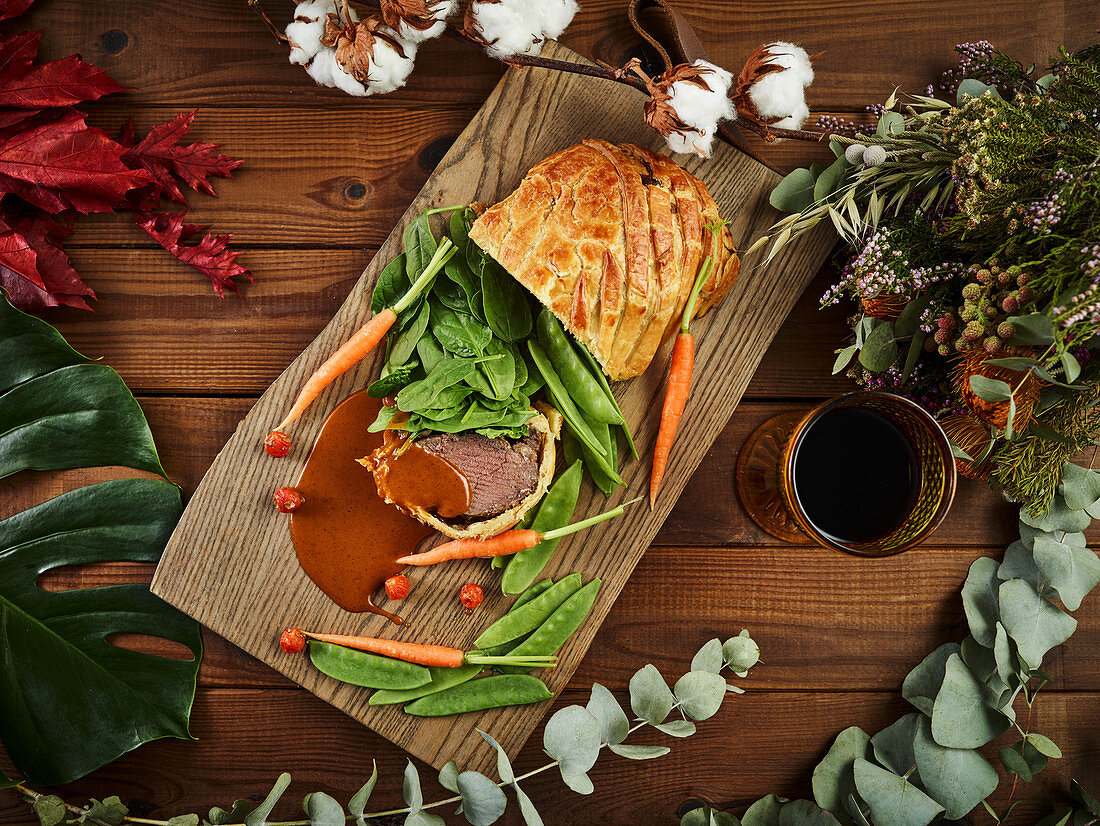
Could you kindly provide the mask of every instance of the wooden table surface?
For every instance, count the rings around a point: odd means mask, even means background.
[[[326,323],[409,201],[501,75],[502,66],[447,41],[423,48],[409,86],[384,98],[356,99],[314,85],[271,39],[244,1],[41,0],[18,27],[45,28],[43,57],[56,58],[76,51],[133,89],[92,107],[92,121],[111,130],[133,113],[139,129],[200,106],[193,133],[248,161],[231,181],[218,181],[219,201],[195,197],[192,219],[231,233],[256,278],[243,297],[214,298],[206,281],[158,249],[122,215],[82,219],[68,247],[75,265],[100,296],[95,313],[61,312],[49,317],[79,350],[116,368],[139,397],[170,475],[189,494],[252,402]],[[525,785],[548,823],[676,823],[687,802],[702,799],[732,809],[770,792],[806,797],[811,771],[839,729],[856,723],[873,732],[908,710],[898,691],[904,674],[936,645],[961,638],[965,624],[958,589],[976,555],[999,554],[1015,532],[1015,510],[979,485],[963,482],[951,515],[927,545],[899,557],[869,561],[808,547],[783,547],[748,521],[731,486],[737,453],[747,434],[767,416],[852,389],[847,379],[829,376],[833,350],[845,335],[843,312],[818,312],[817,299],[835,274],[827,268],[800,301],[761,365],[747,394],[628,584],[559,704],[583,703],[594,680],[623,697],[630,674],[648,661],[675,678],[702,642],[749,628],[762,647],[764,663],[739,683],[748,690],[660,760],[637,764],[606,754],[591,773],[597,791],[588,798],[573,794],[548,772]],[[162,741],[147,746],[62,791],[72,799],[117,794],[146,816],[163,818],[264,793],[281,770],[295,775],[281,813],[293,816],[303,793],[321,788],[346,801],[377,761],[382,775],[374,802],[398,804],[404,753],[208,632],[192,723],[198,742]],[[757,44],[785,38],[825,52],[808,96],[812,110],[853,116],[898,86],[917,92],[953,61],[953,43],[984,38],[1023,61],[1042,63],[1063,42],[1074,48],[1090,41],[1097,22],[1092,0],[1003,0],[997,3],[890,0],[833,2],[683,0],[679,5],[699,30],[715,61],[736,70]],[[1094,595],[1081,607],[1077,633],[1043,665],[1057,678],[1036,705],[1035,727],[1058,742],[1066,756],[1017,793],[1027,801],[1013,817],[1022,824],[1047,811],[1073,776],[1098,793],[1100,776],[1100,601]],[[584,54],[618,65],[638,50],[621,0],[587,0],[563,41]],[[5,512],[91,477],[80,472],[7,482],[0,491]],[[70,573],[68,583],[85,585],[148,580],[150,565],[115,565]],[[789,142],[765,150],[784,169],[821,157],[821,149]],[[27,824],[33,816],[13,795],[0,793],[0,824]],[[541,736],[534,736],[517,762],[522,770],[542,765]],[[267,0],[272,17],[285,22],[291,5]],[[425,795],[434,800],[442,791],[429,780]]]

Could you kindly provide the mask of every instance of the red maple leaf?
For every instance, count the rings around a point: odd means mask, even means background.
[[[71,221],[60,222],[39,211],[35,210],[23,216],[4,215],[0,220],[0,284],[15,305],[27,311],[38,312],[48,307],[67,306],[83,309],[90,309],[84,297],[95,298],[93,290],[84,283],[71,265],[61,245],[71,230]]]
[[[132,168],[141,168],[150,173],[157,186],[156,197],[163,196],[180,203],[187,203],[175,180],[176,175],[193,189],[214,196],[215,192],[208,179],[211,174],[227,178],[243,161],[217,154],[218,145],[204,142],[196,142],[186,146],[177,145],[188,131],[198,110],[187,113],[181,113],[167,123],[154,126],[143,140],[135,145],[133,118],[121,128],[117,141],[127,148],[122,161]]]
[[[22,14],[33,4],[34,0],[0,0],[0,20],[4,20],[16,17]]]
[[[77,54],[47,63],[35,65],[33,61],[37,55],[41,32],[19,32],[0,36],[0,105],[21,108],[38,108],[68,106],[84,101],[94,100],[119,91],[124,88],[102,70],[82,61]]]
[[[184,223],[186,212],[168,213],[154,213],[135,210],[134,221],[163,248],[185,263],[207,276],[210,280],[218,296],[224,296],[224,287],[239,293],[239,287],[232,279],[242,277],[252,280],[251,271],[235,262],[240,253],[226,249],[231,235],[212,235],[208,233],[194,245],[189,243],[196,236],[206,231],[207,227]]]
[[[13,194],[49,213],[55,214],[71,208],[82,214],[113,211],[130,190],[149,184],[152,177],[143,170],[131,170],[121,161],[125,148],[116,143],[102,130],[87,126],[84,113],[70,109],[58,120],[36,124],[5,137],[0,143],[0,195]]]

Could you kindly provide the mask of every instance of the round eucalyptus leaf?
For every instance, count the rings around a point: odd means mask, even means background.
[[[675,701],[674,697],[660,672],[652,664],[648,664],[633,675],[629,684],[631,707],[635,715],[640,719],[652,725],[662,723],[667,717]]]
[[[943,807],[907,780],[862,758],[858,758],[854,764],[854,779],[859,794],[871,809],[871,821],[878,826],[926,826],[939,814],[944,811]]]
[[[745,676],[748,670],[757,664],[760,658],[760,647],[749,635],[747,630],[743,630],[739,635],[731,638],[722,644],[722,654],[726,666],[740,676]]]
[[[870,739],[866,733],[856,725],[845,729],[838,734],[825,757],[813,770],[812,779],[813,794],[818,805],[822,808],[835,813],[842,812],[848,795],[855,791],[853,772],[854,759],[870,757],[869,743]]]
[[[861,365],[871,372],[880,373],[885,371],[893,365],[898,355],[898,346],[895,337],[893,324],[884,320],[873,328],[867,337],[859,354],[859,361]]]
[[[443,788],[456,793],[459,791],[457,782],[459,774],[456,762],[452,760],[446,763],[442,768],[439,773],[438,781]]]
[[[972,674],[958,654],[953,654],[947,659],[943,681],[934,703],[932,715],[932,734],[939,744],[951,748],[972,749],[984,745],[1008,729],[1011,724],[1009,719],[999,711],[989,706],[986,701],[987,695],[984,685]]]
[[[323,792],[314,792],[306,795],[303,801],[303,808],[310,821],[310,826],[343,826],[345,819],[344,811],[339,802],[329,795]]]
[[[732,814],[717,810],[705,805],[689,811],[681,818],[680,826],[740,826],[740,822]]]
[[[889,726],[875,734],[870,741],[875,760],[885,768],[900,775],[904,775],[911,771],[915,765],[914,748],[914,741],[920,719],[927,719],[922,715],[911,713],[904,716]]]
[[[561,773],[572,775],[587,772],[594,764],[598,756],[601,744],[601,728],[597,719],[584,707],[573,705],[561,709],[551,717],[544,730],[543,744],[546,753],[559,762]]]
[[[956,643],[945,643],[925,657],[920,664],[910,671],[903,682],[902,693],[904,698],[926,715],[932,714],[935,699],[943,682],[946,663],[950,656],[959,653],[961,647]]]
[[[946,819],[960,820],[996,790],[999,778],[996,769],[976,750],[947,748],[939,744],[933,739],[930,724],[927,718],[921,717],[912,746],[921,783],[929,796],[944,806]]]
[[[797,168],[785,176],[769,195],[769,203],[780,212],[792,213],[802,212],[813,204],[815,180],[810,170],[806,168]]]
[[[668,747],[662,746],[639,745],[623,744],[612,744],[609,748],[614,753],[625,758],[635,760],[641,760],[652,759],[666,755],[671,751]]]
[[[586,708],[589,713],[599,722],[601,742],[614,745],[622,742],[627,736],[629,729],[629,721],[624,711],[612,693],[606,687],[596,682],[592,687],[590,698]]]
[[[691,671],[707,671],[715,673],[720,672],[723,666],[723,647],[720,639],[714,638],[705,643],[693,657],[690,668]]]
[[[1018,653],[1023,662],[1032,668],[1039,668],[1046,653],[1069,638],[1077,627],[1076,620],[1042,597],[1031,584],[1022,579],[1011,579],[1001,585],[999,592],[1001,611],[1001,620],[1008,634],[1016,644]]]
[[[562,771],[561,776],[563,781],[570,789],[579,794],[586,795],[591,794],[594,790],[594,786],[591,780],[586,773],[582,772],[573,774]]]
[[[1041,536],[1034,539],[1033,552],[1035,564],[1054,589],[1067,609],[1073,611],[1079,608],[1083,599],[1100,581],[1100,560],[1095,552],[1087,548],[1068,544],[1046,536]]]
[[[994,559],[987,557],[980,557],[972,563],[961,591],[964,610],[971,634],[981,645],[992,648],[995,637],[995,628],[998,616],[998,590],[1000,583],[997,574],[999,563]]]
[[[673,689],[673,693],[679,703],[681,709],[687,717],[697,721],[709,719],[719,710],[726,694],[726,683],[724,678],[715,672],[693,670],[682,676],[676,683]]]
[[[1063,497],[1056,495],[1049,509],[1045,514],[1035,515],[1029,512],[1026,508],[1021,510],[1020,520],[1030,526],[1046,532],[1062,531],[1069,533],[1083,532],[1091,523],[1092,519],[1085,510],[1075,510],[1069,507]]]
[[[693,735],[696,731],[696,727],[693,722],[686,720],[673,720],[666,723],[658,724],[654,724],[654,728],[673,737],[682,738]]]
[[[403,822],[403,826],[446,826],[446,823],[442,817],[422,810],[417,810],[408,814]]]
[[[456,791],[461,795],[463,812],[468,822],[474,826],[491,826],[505,811],[507,802],[504,792],[486,776],[477,772],[467,771],[457,775],[456,782]]]
[[[753,803],[746,811],[742,818],[742,826],[779,826],[779,815],[782,808],[787,799],[778,797],[774,795],[769,795]]]
[[[794,800],[784,804],[778,814],[778,826],[840,826],[839,821],[830,813],[822,809],[812,802],[807,800]]]

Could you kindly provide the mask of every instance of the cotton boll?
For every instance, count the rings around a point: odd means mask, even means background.
[[[709,157],[713,149],[716,126],[702,132],[694,130],[690,130],[683,134],[673,131],[666,138],[666,142],[672,152],[679,154],[696,154],[702,157]]]
[[[291,63],[305,65],[322,49],[321,39],[324,33],[326,14],[337,11],[333,0],[309,0],[296,5],[293,21],[288,24],[284,32],[291,46],[289,59]]]
[[[390,44],[380,39],[375,43],[374,54],[370,61],[369,82],[363,94],[386,94],[404,85],[414,66],[417,49],[416,45],[408,42],[402,43],[403,56]]]
[[[673,151],[682,152],[691,151],[709,158],[718,121],[736,119],[736,114],[733,103],[727,95],[733,80],[731,73],[704,60],[697,60],[693,65],[698,68],[711,70],[699,75],[699,79],[707,84],[707,88],[700,87],[697,83],[686,80],[675,81],[668,87],[669,103],[679,120],[696,131],[677,138],[674,146],[672,137],[676,132],[669,136],[669,144]]]
[[[579,8],[576,0],[539,0],[535,5],[540,7],[542,17],[541,24],[541,36],[546,39],[556,39],[561,35],[572,21]]]
[[[307,73],[317,84],[328,87],[336,87],[334,74],[339,68],[335,58],[335,51],[330,47],[322,47],[316,54],[306,68]]]
[[[435,3],[428,2],[428,7],[433,17],[436,22],[426,30],[419,30],[403,22],[400,25],[397,33],[399,38],[402,42],[417,45],[423,42],[440,36],[446,28],[446,20],[456,12],[459,5],[458,0],[439,0]]]
[[[792,113],[771,125],[774,127],[788,129],[800,129],[810,114],[807,104],[803,101],[799,105]]]
[[[502,59],[518,54],[537,54],[541,50],[542,40],[541,33],[542,29],[541,14],[538,3],[531,3],[526,0],[504,0],[498,3],[474,3],[470,8],[477,28],[487,45],[487,51],[491,56]]]
[[[786,71],[782,73],[797,79],[804,87],[812,84],[814,77],[814,73],[808,53],[802,48],[794,44],[780,41],[769,45],[765,48],[773,55],[767,62],[783,66]]]
[[[785,117],[806,105],[804,87],[796,75],[788,70],[767,74],[755,82],[749,89],[749,96],[762,118]]]

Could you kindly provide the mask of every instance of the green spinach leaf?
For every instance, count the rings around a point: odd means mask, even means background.
[[[498,264],[491,259],[487,259],[481,271],[482,299],[486,321],[493,333],[504,341],[515,342],[524,340],[531,332],[533,324],[529,295],[523,286]]]

